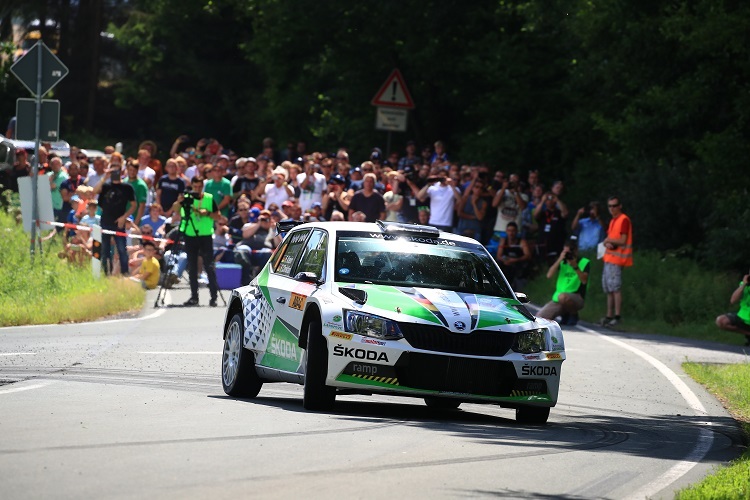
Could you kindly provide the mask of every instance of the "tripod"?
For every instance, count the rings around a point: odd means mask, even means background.
[[[159,301],[163,307],[166,294],[165,290],[171,288],[171,284],[167,282],[171,270],[176,263],[180,253],[180,245],[184,245],[185,227],[189,222],[194,234],[198,234],[193,217],[181,218],[177,231],[172,239],[173,243],[168,261],[165,266],[165,271],[162,276],[161,285],[154,304],[154,308],[159,307]],[[217,283],[217,293],[226,307],[227,303]],[[184,207],[189,214],[192,209],[192,203],[188,206]],[[204,266],[213,264],[213,262],[205,263],[204,261]]]

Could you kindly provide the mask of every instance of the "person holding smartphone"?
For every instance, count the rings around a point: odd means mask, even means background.
[[[750,272],[745,274],[737,287],[733,292],[730,298],[730,303],[735,305],[738,301],[741,307],[737,313],[728,313],[721,315],[716,318],[716,324],[720,329],[740,333],[744,335],[746,339],[745,346],[750,345]]]
[[[130,184],[122,183],[122,156],[115,152],[111,157],[109,166],[94,188],[93,194],[99,195],[98,203],[102,211],[101,218],[102,229],[124,233],[127,219],[135,212],[137,206],[134,189]],[[114,263],[111,246],[111,239],[114,238],[120,265],[120,271],[123,276],[128,276],[128,257],[125,236],[112,236],[104,234],[102,240],[101,252],[102,258],[102,264],[105,274],[111,274]]]

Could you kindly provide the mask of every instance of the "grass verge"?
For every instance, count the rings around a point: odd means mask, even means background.
[[[32,324],[47,324],[86,321],[124,312],[141,310],[146,295],[138,283],[120,278],[94,278],[89,266],[79,267],[58,258],[57,253],[62,249],[59,236],[43,244],[43,255],[37,254],[32,264],[29,249],[29,236],[10,214],[0,211],[0,326],[12,326]]]
[[[641,251],[634,257],[634,266],[623,270],[623,321],[617,329],[645,333],[651,333],[713,341],[734,345],[744,345],[744,335],[719,330],[715,325],[715,319],[718,315],[739,310],[737,305],[730,305],[729,299],[740,278],[706,269],[693,261],[651,251]],[[594,256],[588,253],[584,255],[592,260],[586,299],[586,305],[579,315],[582,320],[595,323],[606,314],[606,297],[602,290],[601,281],[603,263]],[[547,280],[545,267],[519,291],[524,291],[535,304],[541,305],[550,300],[555,288],[556,277]]]
[[[740,422],[744,430],[746,443],[750,441],[750,364],[718,365],[712,364],[684,363],[683,368],[692,378],[703,385],[720,400],[734,418]],[[680,500],[717,499],[750,499],[750,450],[746,450],[744,454],[726,467],[722,467],[699,483],[680,491],[675,497]]]

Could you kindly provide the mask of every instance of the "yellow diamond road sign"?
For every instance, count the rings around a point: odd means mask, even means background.
[[[37,92],[39,69],[39,63],[38,59],[40,50],[42,59],[41,70],[41,91],[38,97],[44,96],[68,74],[69,70],[60,60],[44,43],[40,41],[35,44],[26,54],[19,59],[11,66],[10,70],[34,96],[37,96]]]

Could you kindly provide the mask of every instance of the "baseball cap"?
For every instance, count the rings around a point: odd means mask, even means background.
[[[256,158],[252,157],[249,157],[247,158],[246,159],[247,162],[252,162],[257,164]]]
[[[249,212],[253,215],[252,216],[256,217],[260,215],[261,211],[260,209],[256,207],[252,207]]]
[[[334,183],[341,184],[345,184],[346,182],[344,178],[344,177],[339,174],[335,174],[330,177],[329,184]]]
[[[288,200],[287,200],[282,203],[282,207],[289,207],[294,206],[294,203]]]
[[[219,156],[219,159],[229,160],[229,156],[225,154],[223,154]]]
[[[70,199],[71,201],[76,202],[80,202],[81,200],[81,198],[77,195],[73,195]]]

